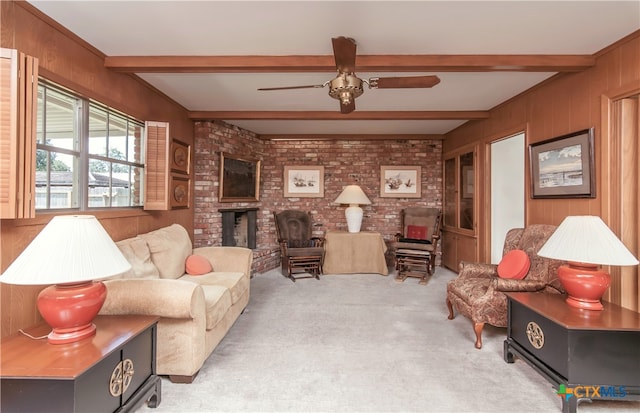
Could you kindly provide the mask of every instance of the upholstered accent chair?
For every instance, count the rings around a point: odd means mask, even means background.
[[[440,238],[441,218],[441,210],[437,208],[417,207],[409,207],[401,210],[401,225],[402,233],[395,234],[395,241],[392,246],[395,260],[396,280],[403,281],[408,277],[415,277],[420,278],[420,283],[425,285],[427,277],[432,275],[435,268],[437,245]]]
[[[322,274],[322,268],[324,257],[324,238],[312,236],[313,223],[311,213],[298,210],[285,210],[278,213],[274,212],[277,238],[281,253],[281,266],[283,275],[295,282],[297,278],[314,278],[319,279],[319,275]]]
[[[481,350],[483,328],[486,323],[499,327],[507,327],[507,299],[504,292],[523,292],[544,291],[550,293],[562,293],[562,288],[557,278],[557,269],[563,262],[538,256],[537,253],[555,230],[557,226],[537,224],[522,228],[512,229],[506,234],[501,263],[497,265],[482,263],[459,262],[459,275],[447,284],[446,302],[449,312],[449,319],[454,319],[454,309],[472,321],[476,338],[475,347]],[[522,262],[515,267],[511,263],[505,266],[507,258],[517,257],[516,251],[520,253],[518,260],[527,259],[526,268]]]

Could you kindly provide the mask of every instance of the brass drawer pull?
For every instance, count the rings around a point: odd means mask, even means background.
[[[532,321],[528,323],[526,330],[526,334],[529,341],[533,347],[537,349],[541,349],[544,345],[544,333],[541,327],[536,323]]]
[[[110,394],[114,397],[119,397],[126,391],[130,384],[135,373],[132,360],[130,359],[126,359],[118,363],[115,367],[110,378],[109,387]]]

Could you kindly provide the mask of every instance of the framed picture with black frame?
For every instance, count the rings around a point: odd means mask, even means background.
[[[529,145],[529,157],[531,173],[531,198],[595,198],[594,141],[594,129],[590,128]]]

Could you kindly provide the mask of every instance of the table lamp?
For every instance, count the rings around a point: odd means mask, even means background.
[[[21,285],[51,285],[40,292],[37,302],[37,306],[43,318],[53,328],[48,337],[49,344],[71,343],[95,335],[96,327],[92,322],[106,300],[106,288],[100,280],[121,274],[130,269],[130,265],[108,234],[96,218],[90,215],[55,216],[0,277],[0,282]]]
[[[597,216],[567,216],[538,252],[539,256],[568,262],[558,268],[558,276],[561,283],[568,295],[566,302],[573,307],[590,310],[602,310],[603,306],[600,300],[610,284],[610,277],[608,273],[598,268],[599,265],[624,266],[638,265],[638,260],[633,255],[601,219]]]
[[[347,185],[333,203],[342,204],[349,204],[345,211],[345,215],[349,233],[355,233],[360,232],[363,215],[363,209],[358,205],[369,205],[371,202],[361,188],[357,185]]]

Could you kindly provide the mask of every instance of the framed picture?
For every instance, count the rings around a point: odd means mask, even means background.
[[[220,183],[219,202],[257,202],[259,198],[260,166],[262,161],[238,157],[221,152],[220,179]]]
[[[475,181],[474,183],[474,171],[473,166],[469,165],[462,165],[462,198],[468,199],[473,198]]]
[[[407,198],[421,198],[421,166],[381,166],[380,179],[380,197]]]
[[[595,198],[594,147],[594,129],[590,128],[534,144],[529,146],[532,187],[532,198]]]
[[[190,190],[190,183],[188,177],[177,174],[171,174],[170,193],[170,205],[172,209],[189,208]]]
[[[176,139],[172,139],[171,144],[170,152],[171,156],[170,163],[171,161],[171,171],[189,175],[190,161],[190,145],[187,144]]]
[[[324,198],[324,166],[284,166],[284,197],[313,197]]]

